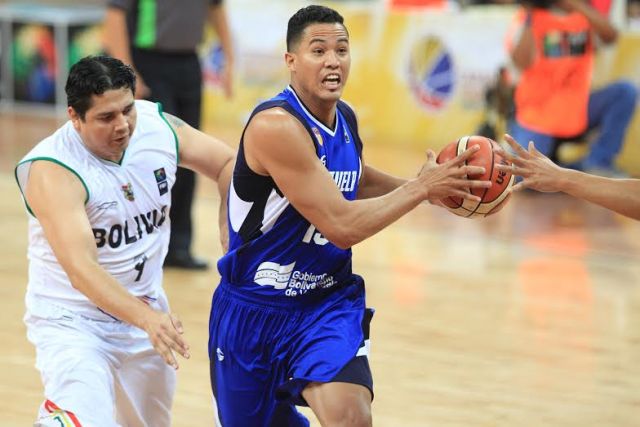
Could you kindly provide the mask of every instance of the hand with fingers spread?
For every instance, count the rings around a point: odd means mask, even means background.
[[[496,165],[501,170],[508,170],[515,174],[523,177],[522,181],[514,186],[514,190],[529,188],[544,192],[563,192],[572,196],[601,206],[634,219],[640,220],[640,179],[616,179],[594,175],[575,170],[563,168],[555,164],[536,149],[534,143],[530,142],[528,151],[523,148],[510,135],[505,135],[505,139],[515,154],[509,153],[503,150],[503,156],[512,162],[514,166]]]
[[[163,358],[166,363],[177,370],[179,366],[175,357],[174,352],[175,351],[186,359],[190,359],[189,346],[182,336],[184,332],[181,321],[174,314],[155,311],[150,311],[143,324],[143,328],[147,333],[154,348]]]
[[[488,188],[492,185],[490,181],[483,181],[468,179],[468,176],[481,175],[485,173],[485,169],[482,167],[464,164],[473,154],[479,150],[479,146],[473,146],[457,156],[441,164],[436,163],[436,154],[431,150],[427,150],[427,161],[419,172],[418,177],[423,183],[427,191],[427,195],[426,199],[433,204],[440,205],[440,200],[446,197],[455,196],[479,202],[480,198],[469,191],[473,188]]]
[[[513,165],[496,165],[499,170],[510,172],[523,178],[521,181],[514,185],[512,189],[515,191],[525,188],[529,188],[543,192],[554,192],[561,191],[562,181],[568,171],[552,162],[549,158],[537,150],[533,141],[529,141],[528,151],[521,146],[509,135],[505,135],[505,139],[513,152],[509,152],[506,150],[501,150],[501,154]]]

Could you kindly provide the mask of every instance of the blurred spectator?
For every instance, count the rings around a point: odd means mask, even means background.
[[[513,98],[514,92],[514,87],[512,81],[511,76],[507,67],[503,66],[498,69],[495,81],[488,87],[485,93],[485,116],[484,121],[476,132],[476,134],[490,138],[494,140],[505,133],[507,127],[507,123],[513,119],[514,111],[514,102]]]
[[[618,34],[608,18],[582,0],[532,0],[517,12],[508,40],[512,61],[522,71],[515,93],[516,117],[509,131],[518,142],[525,145],[532,139],[543,154],[552,157],[559,140],[583,139],[586,132],[597,129],[597,136],[591,144],[587,155],[575,167],[597,174],[612,176],[622,175],[615,169],[614,162],[623,145],[627,128],[635,110],[637,90],[631,83],[623,81],[615,82],[592,92],[591,83],[597,38],[604,43],[614,43]]]
[[[629,0],[627,4],[627,19],[628,29],[636,31],[640,30],[640,0]]]
[[[162,103],[164,111],[180,117],[194,128],[200,128],[202,99],[202,71],[196,50],[202,39],[207,16],[218,36],[224,56],[224,65],[221,74],[226,95],[231,97],[231,85],[233,59],[230,35],[223,0],[190,0],[183,2],[173,1],[159,2],[152,8],[144,0],[109,0],[105,21],[105,46],[109,54],[134,67],[138,77],[137,98],[145,98]],[[171,239],[165,265],[189,269],[207,269],[207,263],[193,256],[191,252],[192,234],[192,205],[195,188],[195,174],[190,170],[179,167],[176,182],[172,190],[171,229]]]

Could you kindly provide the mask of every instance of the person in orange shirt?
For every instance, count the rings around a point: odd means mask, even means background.
[[[516,141],[525,144],[532,140],[543,154],[552,156],[557,139],[580,139],[589,131],[597,129],[599,134],[590,147],[590,151],[577,167],[592,173],[607,175],[619,175],[614,166],[615,158],[622,147],[626,131],[635,110],[637,90],[633,84],[621,80],[592,92],[591,85],[597,39],[606,44],[615,42],[618,32],[604,15],[582,0],[531,0],[518,11],[514,21],[519,33],[515,31],[510,32],[507,42],[512,60],[521,73],[515,92],[516,117],[509,131]]]

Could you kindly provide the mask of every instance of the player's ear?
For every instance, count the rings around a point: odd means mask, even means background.
[[[295,71],[295,54],[286,51],[285,56],[285,61],[287,68],[291,71]]]
[[[68,106],[67,112],[70,119],[73,125],[76,130],[79,130],[80,123],[81,119],[79,115],[72,106]]]

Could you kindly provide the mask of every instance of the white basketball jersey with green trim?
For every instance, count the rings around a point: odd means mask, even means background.
[[[167,251],[170,230],[169,215],[171,200],[171,189],[174,183],[177,164],[177,138],[163,117],[159,104],[136,100],[137,124],[120,164],[99,158],[89,151],[69,121],[52,135],[42,141],[23,158],[16,168],[16,179],[23,194],[27,184],[30,165],[37,160],[50,161],[60,164],[76,175],[87,189],[85,207],[94,235],[100,265],[130,292],[155,308],[167,310],[168,306],[162,284],[162,265]],[[58,263],[39,222],[26,205],[29,212],[29,280],[26,299],[28,312],[48,318],[55,312],[70,311],[96,320],[116,320],[112,316],[100,309],[72,286],[66,273]]]

